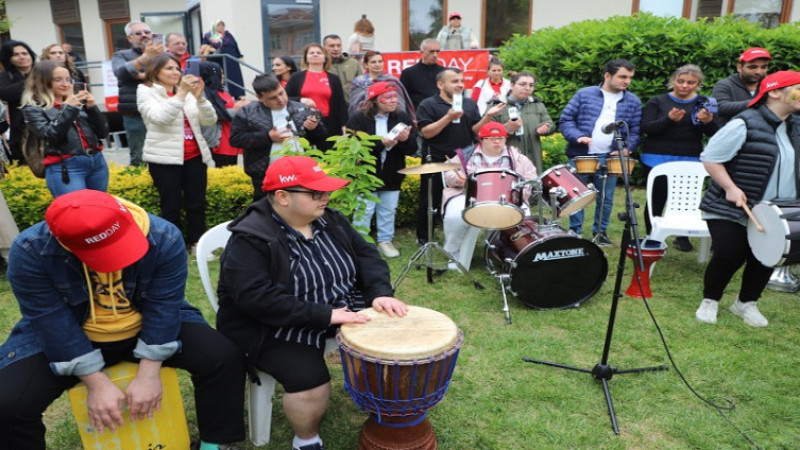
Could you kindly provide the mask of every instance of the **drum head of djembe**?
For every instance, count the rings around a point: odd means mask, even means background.
[[[428,409],[440,401],[449,385],[459,348],[463,342],[463,334],[456,324],[446,315],[426,308],[410,306],[406,317],[392,317],[369,308],[360,312],[372,318],[366,324],[343,324],[337,335],[343,363],[345,388],[359,407],[378,417],[397,417],[424,418]]]

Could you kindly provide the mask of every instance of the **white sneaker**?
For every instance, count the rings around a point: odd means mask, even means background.
[[[391,241],[385,241],[387,242],[382,242],[377,245],[378,249],[384,256],[388,258],[392,258],[400,256],[400,252],[394,247]]]
[[[455,262],[449,262],[448,265],[448,270],[455,271],[460,271],[460,270],[457,263]]]
[[[703,299],[698,309],[695,314],[698,321],[705,323],[714,324],[717,322],[717,318],[719,302],[709,299]]]
[[[735,303],[730,306],[729,310],[736,315],[742,318],[746,324],[755,327],[765,327],[769,324],[767,320],[760,312],[755,301],[747,302],[742,302],[737,299]]]

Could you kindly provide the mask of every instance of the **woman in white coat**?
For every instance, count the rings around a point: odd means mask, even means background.
[[[161,216],[181,228],[180,214],[182,205],[186,208],[187,225],[185,233],[188,245],[194,246],[205,230],[205,219],[207,167],[214,167],[211,151],[202,136],[201,125],[207,126],[214,125],[217,120],[214,108],[204,96],[204,84],[198,76],[182,74],[179,61],[168,53],[163,53],[150,60],[143,84],[139,85],[137,92],[138,109],[146,126],[147,130],[142,159],[147,162],[151,176],[160,196]]]

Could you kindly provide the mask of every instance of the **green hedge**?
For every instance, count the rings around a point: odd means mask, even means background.
[[[704,70],[706,81],[702,93],[709,94],[715,82],[735,72],[739,55],[746,48],[756,46],[767,48],[773,56],[770,71],[800,68],[800,24],[785,24],[775,29],[765,29],[744,19],[735,19],[730,16],[710,21],[690,21],[685,19],[657,17],[649,14],[640,14],[635,16],[619,16],[604,20],[593,20],[578,22],[559,28],[545,28],[524,36],[516,35],[498,51],[508,70],[528,70],[537,75],[536,95],[543,99],[552,117],[557,118],[573,94],[580,88],[601,83],[604,63],[613,58],[628,58],[636,65],[636,74],[629,89],[645,102],[652,97],[667,91],[666,84],[672,72],[683,64],[694,63]]]

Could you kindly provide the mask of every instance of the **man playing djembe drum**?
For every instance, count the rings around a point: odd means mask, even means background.
[[[461,217],[466,203],[466,196],[464,190],[468,175],[483,169],[506,169],[518,173],[525,181],[537,178],[537,172],[533,163],[516,148],[505,145],[508,134],[504,125],[497,122],[489,122],[481,127],[478,135],[480,142],[471,154],[463,154],[453,157],[449,162],[458,163],[463,161],[464,169],[445,173],[445,185],[442,202],[444,210],[443,226],[445,238],[444,249],[458,261],[460,254],[460,248],[466,232],[471,226]],[[530,188],[525,186],[522,197],[526,206],[530,192]],[[450,262],[449,269],[454,270],[458,269],[456,264]]]
[[[285,389],[283,404],[286,416],[295,434],[293,448],[299,450],[321,450],[320,426],[330,395],[330,376],[323,357],[326,334],[330,326],[348,323],[366,323],[370,318],[351,309],[365,305],[393,316],[404,316],[409,308],[393,296],[388,267],[374,245],[368,244],[341,213],[326,207],[332,192],[345,186],[349,181],[327,176],[311,157],[289,156],[274,161],[267,170],[262,188],[266,197],[256,202],[228,227],[232,232],[221,261],[219,287],[220,305],[216,327],[239,345],[246,355],[249,371],[262,370],[272,375]]]

